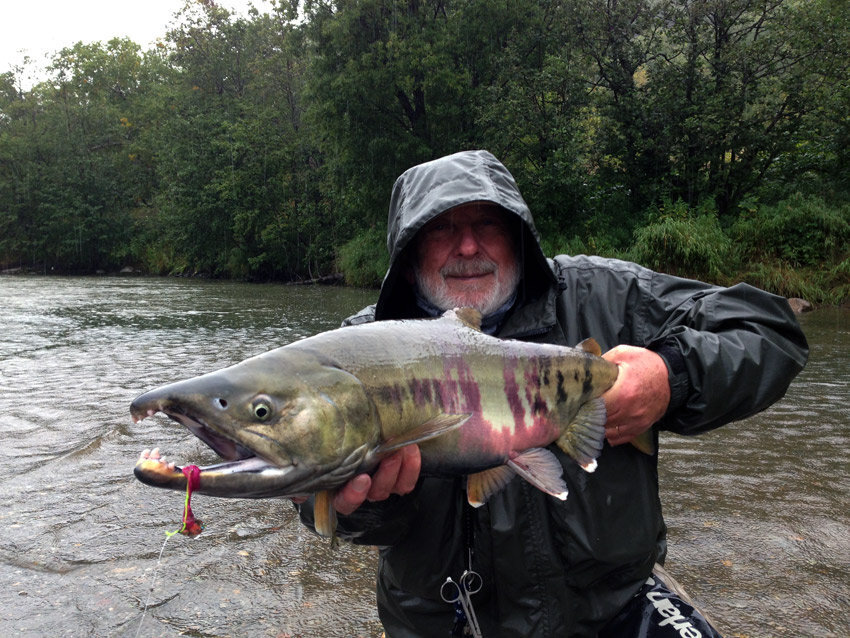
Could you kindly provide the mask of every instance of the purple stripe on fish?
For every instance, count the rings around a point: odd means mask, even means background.
[[[514,427],[516,431],[525,426],[525,409],[519,395],[519,388],[516,381],[517,360],[507,360],[503,368],[503,375],[505,386],[505,395],[510,409],[514,419]]]

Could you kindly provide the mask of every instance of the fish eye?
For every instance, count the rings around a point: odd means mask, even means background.
[[[263,421],[267,420],[272,414],[272,410],[270,402],[267,398],[258,398],[253,402],[252,409],[253,414],[258,420]]]

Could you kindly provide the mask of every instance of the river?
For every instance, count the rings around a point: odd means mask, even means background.
[[[379,636],[381,631],[374,605],[374,550],[343,545],[336,551],[301,527],[288,502],[195,498],[192,507],[207,527],[199,537],[173,536],[162,548],[166,533],[179,527],[182,496],[144,486],[133,478],[132,468],[141,449],[157,445],[171,458],[209,464],[216,456],[183,428],[159,416],[134,425],[127,410],[133,397],[157,385],[206,372],[339,324],[340,319],[376,299],[375,291],[176,279],[4,276],[0,278],[0,435],[5,449],[0,484],[0,626],[8,636]],[[849,436],[850,310],[821,309],[800,318],[812,345],[811,361],[781,402],[762,414],[696,438],[663,435],[660,466],[662,497],[670,530],[669,568],[728,636],[850,636],[850,440]]]

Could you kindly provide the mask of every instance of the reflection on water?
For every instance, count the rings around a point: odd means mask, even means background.
[[[132,478],[132,467],[141,448],[159,445],[169,457],[206,463],[215,455],[182,428],[159,416],[134,425],[127,414],[130,401],[145,389],[214,369],[337,325],[340,319],[375,299],[374,291],[157,279],[0,277],[0,430],[5,452],[0,484],[0,627],[21,635],[140,636],[376,636],[381,633],[374,606],[374,551],[346,545],[335,551],[301,527],[287,501],[246,501],[197,498],[192,507],[207,526],[198,538],[175,537],[168,541],[153,589],[149,588],[165,531],[177,529],[183,500],[176,493],[148,488]],[[846,613],[850,605],[850,515],[848,511],[850,444],[846,435],[850,352],[850,312],[822,309],[801,319],[812,344],[812,361],[783,401],[761,415],[695,439],[664,435],[660,465],[663,501],[672,539],[668,565],[729,636],[850,636]],[[140,628],[142,609],[150,593],[151,605]]]
[[[669,567],[730,636],[850,636],[850,507],[850,440],[848,436],[850,393],[850,311],[824,308],[800,318],[811,347],[809,364],[791,386],[785,398],[763,413],[696,438],[664,436],[660,470],[665,517],[670,528]]]

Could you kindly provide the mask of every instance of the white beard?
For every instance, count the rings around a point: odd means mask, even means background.
[[[521,270],[515,262],[509,269],[500,270],[492,260],[481,258],[472,260],[456,261],[442,268],[436,277],[425,277],[418,266],[413,269],[419,292],[426,301],[444,311],[457,307],[466,306],[475,308],[486,317],[500,308],[512,297],[519,283]],[[446,275],[480,274],[486,272],[495,272],[496,282],[489,290],[474,290],[455,292],[449,290],[445,280]]]

